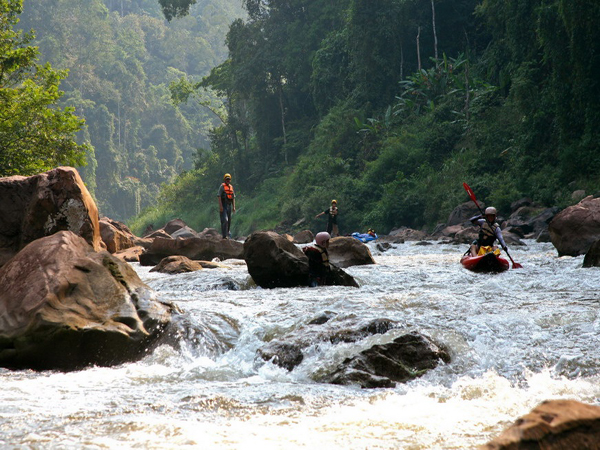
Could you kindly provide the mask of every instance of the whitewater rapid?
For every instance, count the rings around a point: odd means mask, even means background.
[[[559,257],[551,244],[526,241],[527,247],[511,247],[511,256],[525,268],[494,275],[472,274],[458,264],[464,246],[434,243],[425,246],[409,241],[381,254],[374,243],[369,244],[377,265],[351,267],[346,270],[358,280],[361,288],[335,287],[279,289],[257,289],[240,261],[225,261],[229,269],[209,269],[181,275],[158,274],[134,263],[138,275],[157,292],[161,300],[174,302],[184,310],[194,332],[185,337],[180,348],[162,346],[141,361],[110,368],[95,368],[69,373],[0,370],[0,448],[23,449],[184,449],[471,449],[486,442],[545,399],[568,398],[595,404],[600,402],[599,300],[600,268],[581,269],[582,258]],[[314,375],[373,343],[387,342],[395,336],[415,329],[448,346],[453,362],[441,365],[417,380],[389,389],[364,390],[356,387],[315,383]],[[324,312],[340,317],[387,318],[398,321],[402,328],[352,344],[316,343],[307,349],[303,362],[292,373],[256,357],[256,351],[264,343],[296,329]]]

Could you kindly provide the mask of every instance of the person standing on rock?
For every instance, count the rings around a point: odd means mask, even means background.
[[[315,218],[319,218],[323,215],[328,215],[327,233],[329,233],[333,237],[339,236],[338,223],[337,224],[338,213],[337,200],[332,200],[330,208],[316,215]]]
[[[227,172],[223,178],[223,182],[220,186],[218,192],[218,199],[220,215],[222,238],[227,240],[230,236],[230,232],[232,213],[236,212],[235,203],[235,195],[233,187],[231,183],[231,175]]]
[[[303,251],[308,258],[309,266],[309,273],[308,286],[311,287],[321,286],[328,283],[331,273],[331,265],[329,261],[328,248],[331,235],[327,232],[319,232],[315,237],[316,246],[309,246],[304,248]]]

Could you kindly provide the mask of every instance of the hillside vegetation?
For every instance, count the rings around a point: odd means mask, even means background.
[[[177,216],[200,229],[218,224],[215,194],[223,172],[232,172],[240,210],[232,222],[236,234],[245,234],[259,228],[294,229],[293,224],[304,219],[299,228],[323,229],[322,219],[313,219],[334,198],[339,201],[342,234],[374,228],[383,233],[400,226],[430,229],[446,219],[454,206],[468,200],[461,183],[467,181],[479,197],[508,214],[511,202],[526,196],[545,206],[563,206],[571,202],[571,193],[578,188],[592,194],[599,190],[600,84],[595,75],[600,69],[600,5],[594,1],[526,0],[398,0],[274,1],[245,0],[249,20],[233,22],[226,37],[230,57],[201,82],[180,83],[179,90],[198,94],[209,88],[223,97],[227,115],[224,123],[211,131],[211,148],[197,153],[195,170],[186,173],[164,190],[158,207],[146,211],[132,223],[136,229]]]
[[[468,182],[479,198],[507,215],[512,202],[526,196],[544,206],[566,206],[576,189],[592,194],[600,191],[599,131],[600,127],[600,28],[600,4],[593,0],[273,0],[88,0],[26,0],[21,28],[35,28],[41,55],[59,70],[70,70],[60,87],[66,92],[60,103],[87,121],[77,140],[88,156],[82,175],[98,200],[101,213],[128,222],[136,232],[179,216],[195,229],[218,226],[216,192],[225,171],[231,173],[238,198],[232,233],[242,235],[264,228],[293,231],[299,228],[322,229],[325,221],[313,217],[338,199],[342,234],[374,228],[381,234],[400,226],[429,229],[446,220],[453,207],[468,199],[461,183]]]
[[[156,202],[161,186],[170,184],[182,171],[192,168],[196,149],[209,146],[208,132],[217,122],[209,109],[198,105],[174,106],[168,84],[182,76],[199,77],[209,74],[212,68],[227,58],[227,51],[224,41],[231,20],[245,15],[238,0],[24,0],[18,28],[26,32],[33,29],[36,37],[28,43],[38,48],[40,64],[49,63],[64,75],[60,87],[62,95],[57,104],[66,107],[84,121],[85,125],[76,137],[78,142],[86,145],[85,165],[79,168],[84,180],[97,201],[101,214],[120,220],[127,220]],[[16,5],[23,0],[1,0]]]

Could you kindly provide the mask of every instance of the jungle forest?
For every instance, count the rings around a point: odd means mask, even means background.
[[[232,232],[239,236],[260,229],[320,231],[324,224],[314,216],[337,199],[342,234],[374,228],[382,234],[401,226],[430,230],[447,219],[454,206],[469,199],[461,185],[466,181],[483,200],[507,215],[513,202],[527,196],[541,206],[566,206],[573,203],[573,191],[600,194],[600,3],[593,0],[89,0],[0,0],[0,176],[29,175],[61,165],[77,166],[103,215],[128,223],[136,233],[178,217],[197,230],[218,226],[217,190],[225,172],[231,173],[237,197]]]

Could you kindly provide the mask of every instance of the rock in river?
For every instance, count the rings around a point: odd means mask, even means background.
[[[15,369],[56,370],[75,370],[93,365],[108,366],[139,359],[161,342],[174,310],[172,306],[158,301],[153,291],[141,281],[132,267],[105,251],[97,252],[81,237],[70,231],[62,231],[31,242],[5,265],[0,270],[0,366]]]

